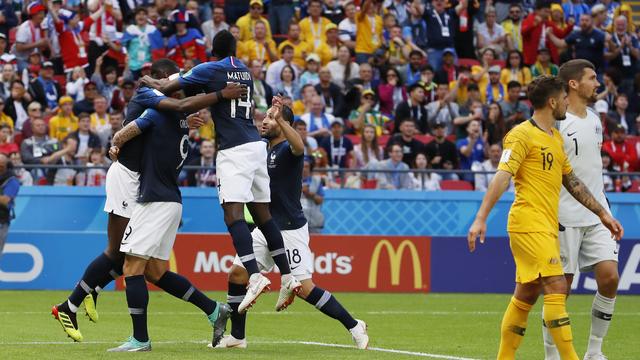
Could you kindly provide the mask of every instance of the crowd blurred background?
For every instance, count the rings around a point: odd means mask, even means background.
[[[251,96],[256,124],[260,124],[274,94],[282,94],[297,115],[294,126],[306,141],[305,196],[312,207],[325,187],[434,190],[459,189],[485,190],[501,158],[501,139],[512,127],[529,118],[532,110],[526,97],[529,81],[540,74],[557,74],[559,63],[574,58],[588,59],[596,65],[602,86],[592,110],[599,114],[605,130],[602,154],[606,191],[640,191],[635,177],[616,173],[638,172],[640,117],[640,45],[631,5],[609,0],[592,1],[432,0],[309,0],[305,1],[283,0],[71,0],[40,2],[4,0],[0,3],[0,152],[7,154],[22,185],[103,186],[109,160],[105,155],[113,135],[120,127],[139,77],[149,73],[152,60],[167,57],[175,60],[184,71],[210,59],[211,41],[218,31],[229,30],[238,40],[237,55],[251,70],[255,84]],[[191,132],[191,154],[180,180],[184,186],[215,186],[215,129],[208,110],[201,111],[209,124]],[[21,168],[25,165],[61,165],[55,168]]]

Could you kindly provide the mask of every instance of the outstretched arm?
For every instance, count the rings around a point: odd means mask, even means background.
[[[292,153],[296,156],[303,155],[305,147],[302,139],[298,132],[283,118],[281,108],[282,106],[280,97],[274,97],[274,104],[272,108],[274,111],[272,115],[275,119],[280,127],[291,148]]]
[[[147,75],[141,78],[140,83],[141,85],[156,89],[160,91],[165,94],[170,94],[181,89],[182,87],[178,77],[172,80],[167,79],[169,78],[159,79],[155,79]]]
[[[468,245],[471,252],[475,251],[476,242],[476,238],[480,236],[480,242],[484,244],[486,232],[486,220],[490,212],[504,192],[506,191],[510,184],[512,174],[503,170],[498,170],[491,182],[484,197],[475,219],[468,233]]]
[[[599,217],[603,224],[609,229],[616,240],[620,240],[624,233],[622,225],[610,215],[602,205],[597,201],[583,182],[577,177],[573,171],[568,174],[563,176],[563,185],[568,192],[579,202]]]
[[[225,99],[234,99],[246,96],[248,91],[246,86],[239,83],[230,83],[223,89],[213,93],[205,94],[200,94],[182,99],[168,98],[170,97],[165,98],[158,103],[158,109],[163,110],[168,110],[182,112],[195,112],[204,109]]]

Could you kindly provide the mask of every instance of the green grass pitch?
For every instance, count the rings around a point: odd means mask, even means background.
[[[116,346],[131,333],[131,325],[123,292],[103,292],[98,301],[99,321],[96,325],[79,315],[79,324],[84,337],[84,343],[72,343],[49,313],[51,306],[66,297],[66,291],[0,291],[0,359],[118,359],[122,358],[171,359],[406,359],[414,358],[455,359],[495,359],[499,340],[499,322],[509,299],[509,295],[430,294],[426,295],[404,294],[367,294],[339,293],[335,295],[355,317],[368,322],[371,351],[360,351],[353,348],[350,334],[336,321],[325,316],[299,298],[284,314],[273,311],[276,293],[266,294],[249,314],[247,323],[249,347],[245,350],[233,349],[207,349],[206,344],[211,334],[210,326],[198,309],[187,303],[160,292],[151,292],[149,311],[149,328],[153,351],[147,354],[106,354],[105,349]],[[609,359],[640,359],[640,296],[620,296],[604,350]],[[574,295],[569,298],[568,305],[573,327],[574,341],[580,357],[584,354],[588,336],[592,295]],[[518,354],[518,359],[542,359],[540,302],[531,312],[527,333]],[[216,299],[226,299],[226,294],[219,292],[208,294]],[[407,353],[388,352],[389,348]]]

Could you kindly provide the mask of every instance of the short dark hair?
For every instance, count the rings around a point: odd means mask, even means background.
[[[413,57],[411,56],[417,55],[421,57],[424,57],[423,53],[420,51],[416,50],[412,50],[409,55],[409,57]]]
[[[294,121],[292,126],[295,128],[296,127],[300,125],[303,125],[306,129],[307,125],[306,122],[303,120],[299,119]]]
[[[123,112],[121,111],[116,110],[112,110],[109,115],[112,116],[124,116]]]
[[[85,118],[89,118],[90,120],[90,114],[86,112],[81,112],[83,113],[78,114],[78,118],[79,120]]]
[[[422,66],[421,65],[420,71],[421,73],[427,71],[431,71],[433,73],[435,72],[433,68],[430,64],[426,64]]]
[[[134,15],[138,15],[136,14],[143,12],[146,14],[148,14],[148,10],[145,7],[141,6],[140,7],[136,7],[134,10]]]
[[[212,55],[220,59],[235,55],[236,51],[236,40],[229,30],[222,30],[216,34],[212,41],[212,49],[211,51]]]
[[[536,78],[529,84],[528,91],[528,96],[534,109],[541,109],[545,107],[549,98],[555,96],[560,92],[566,90],[566,85],[559,77],[544,75]]]
[[[321,0],[311,0],[308,2],[308,6],[309,6],[314,3],[318,3],[322,5],[323,5],[323,1]]]
[[[293,51],[295,51],[294,47],[288,44],[285,44],[280,51],[281,54],[284,54],[285,50],[289,49]]]
[[[590,61],[583,59],[575,59],[567,62],[562,65],[559,69],[558,76],[563,82],[567,83],[571,80],[579,81],[584,74],[585,69],[591,69],[595,71],[595,66]]]
[[[511,3],[511,6],[510,4],[509,9],[511,9],[515,7],[521,10],[522,10],[522,5],[519,3]]]
[[[415,119],[414,119],[410,117],[407,117],[400,120],[399,126],[403,126],[401,125],[407,122],[410,122],[417,126]]]
[[[283,119],[289,123],[290,125],[293,124],[294,116],[293,112],[291,108],[283,104],[281,112]]]
[[[546,8],[550,8],[551,6],[551,2],[548,0],[536,0],[535,5],[535,10],[545,9]]]
[[[177,64],[172,60],[165,58],[160,59],[152,63],[151,70],[151,76],[156,79],[159,79],[167,77],[171,75],[179,72],[180,70]]]
[[[517,81],[510,81],[507,85],[507,89],[510,90],[516,88],[520,88],[523,86]]]

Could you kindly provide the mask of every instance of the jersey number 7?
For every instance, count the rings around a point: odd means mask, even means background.
[[[245,101],[241,98],[235,99],[231,99],[230,101],[231,105],[230,114],[231,119],[236,117],[237,108],[244,107],[245,109],[245,114],[244,119],[250,119],[250,113],[252,104],[251,103],[251,89],[249,86],[247,89],[247,97]]]

